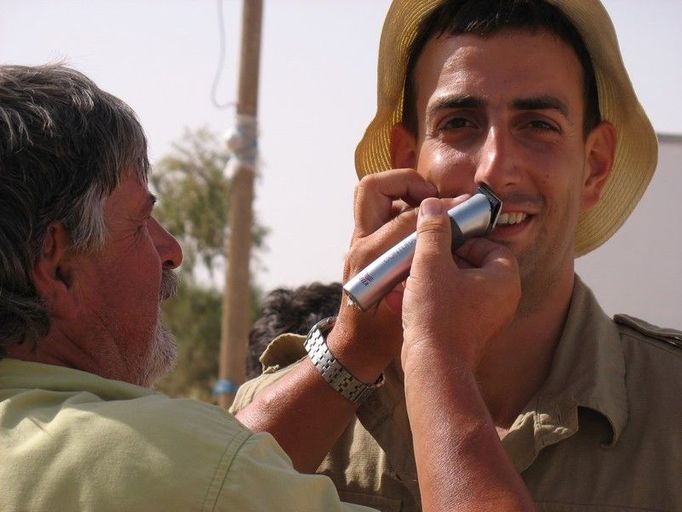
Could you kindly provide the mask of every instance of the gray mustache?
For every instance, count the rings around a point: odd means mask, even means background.
[[[172,269],[162,268],[162,276],[160,290],[160,299],[164,301],[173,297],[177,294],[178,282],[178,278],[176,273]]]

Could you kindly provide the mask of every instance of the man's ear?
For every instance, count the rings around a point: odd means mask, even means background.
[[[401,122],[392,127],[390,138],[390,153],[392,166],[394,169],[403,168],[409,168],[416,169],[417,161],[417,149],[415,137],[411,133]]]
[[[590,209],[596,205],[601,197],[605,186],[610,175],[615,157],[616,141],[616,131],[614,126],[607,121],[603,121],[594,128],[588,136],[586,143],[587,159],[587,172],[584,178],[582,198],[582,210],[585,211]]]
[[[73,315],[75,304],[72,294],[73,267],[70,252],[70,238],[64,226],[59,222],[53,222],[48,226],[45,237],[33,270],[33,282],[38,295],[43,299],[47,306],[51,317],[69,317]]]

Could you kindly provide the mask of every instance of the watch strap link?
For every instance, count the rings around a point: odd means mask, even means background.
[[[305,349],[313,364],[323,378],[334,390],[353,403],[360,404],[371,395],[374,390],[383,384],[383,373],[374,384],[365,384],[354,377],[335,357],[331,352],[326,342],[326,337],[334,325],[336,317],[329,317],[320,321],[312,327],[304,343]]]

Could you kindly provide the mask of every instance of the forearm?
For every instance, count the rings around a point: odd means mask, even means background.
[[[314,472],[318,466],[351,421],[357,408],[356,404],[345,398],[325,381],[307,357],[284,376],[256,396],[250,405],[236,414],[237,418],[252,430],[257,432],[266,431],[273,435],[290,457],[297,470],[304,472]],[[375,382],[392,357],[390,353],[381,354],[374,345],[359,342],[342,327],[330,333],[327,340],[331,352],[346,369],[360,381],[368,384]]]
[[[257,395],[253,402],[236,414],[237,419],[254,432],[267,432],[271,434],[290,457],[294,466],[299,472],[313,473],[354,416],[356,406],[336,392],[322,379],[309,360],[305,360],[287,375]]]
[[[437,356],[421,354],[419,361],[407,359],[405,368],[407,405],[413,437],[423,511],[510,511],[533,510],[533,504],[523,482],[501,446],[497,433],[471,372],[448,365]]]
[[[296,468],[302,471],[314,471],[352,419],[356,406],[333,390],[321,377],[308,359],[294,372],[260,395],[250,407],[239,414],[238,418],[253,430],[270,432],[291,457]],[[355,275],[383,252],[413,231],[416,218],[416,211],[404,209],[405,204],[414,204],[438,191],[412,169],[402,169],[364,178],[357,187],[355,199],[355,228],[352,243],[344,264],[344,281]],[[398,314],[382,303],[366,313],[348,306],[344,296],[335,327],[327,338],[329,349],[342,365],[358,380],[371,385],[391,361],[399,357],[402,338],[402,330]]]

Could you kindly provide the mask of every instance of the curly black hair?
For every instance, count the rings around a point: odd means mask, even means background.
[[[336,282],[327,285],[317,282],[293,289],[283,288],[274,289],[265,296],[262,302],[260,316],[255,322],[249,334],[249,341],[246,365],[247,378],[253,378],[261,374],[261,365],[259,358],[269,343],[276,337],[283,333],[307,334],[311,327],[320,320],[327,317],[336,315],[339,309],[342,295],[342,287],[340,283]]]

